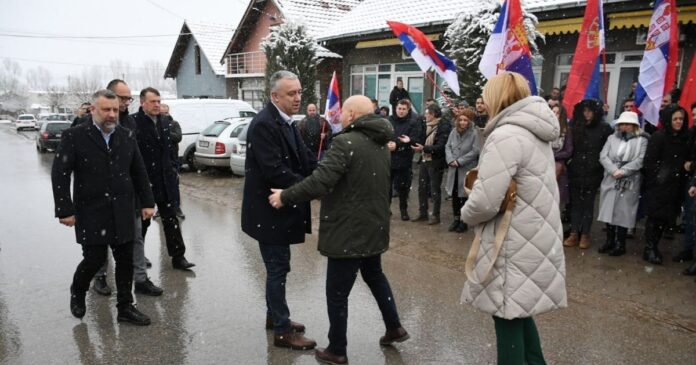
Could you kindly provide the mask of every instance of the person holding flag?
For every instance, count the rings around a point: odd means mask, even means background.
[[[327,94],[326,108],[325,110],[324,117],[330,124],[333,134],[339,133],[343,128],[340,121],[341,110],[341,106],[338,81],[336,77],[336,73],[334,70]],[[322,144],[326,143],[322,140]],[[323,130],[322,133],[326,133]]]

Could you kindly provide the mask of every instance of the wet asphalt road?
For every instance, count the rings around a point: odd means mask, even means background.
[[[265,310],[263,286],[265,274],[256,243],[241,232],[239,220],[243,179],[219,172],[189,173],[182,175],[183,208],[187,215],[182,227],[189,260],[198,264],[191,273],[172,270],[159,224],[152,226],[146,241],[146,255],[154,263],[149,276],[166,291],[160,298],[137,296],[139,308],[154,320],[149,328],[117,324],[114,295],[105,298],[90,292],[87,297],[88,312],[82,321],[73,317],[68,309],[70,280],[82,253],[71,229],[59,225],[53,214],[50,174],[53,153],[39,154],[35,149],[34,132],[16,132],[9,126],[0,124],[0,363],[7,364],[151,364],[315,364],[312,351],[298,352],[272,347],[272,333],[264,330]],[[663,267],[646,266],[638,257],[639,241],[629,241],[629,255],[615,259],[600,256],[594,251],[567,250],[569,308],[535,318],[548,364],[696,364],[696,282],[678,274],[686,266],[669,262]],[[463,265],[472,235],[447,233],[450,205],[443,203],[444,223],[436,227],[392,220],[392,248],[383,258],[384,269],[390,279],[404,327],[411,333],[411,340],[393,347],[380,347],[377,342],[384,330],[377,307],[365,284],[358,280],[349,300],[348,354],[351,364],[495,364],[495,337],[492,318],[458,302],[464,280]],[[292,270],[288,282],[288,300],[293,319],[307,324],[307,335],[326,347],[328,326],[324,296],[325,259],[316,252],[316,235],[311,235],[307,243],[292,247]],[[676,252],[676,240],[666,252]],[[112,270],[108,279],[114,287]]]

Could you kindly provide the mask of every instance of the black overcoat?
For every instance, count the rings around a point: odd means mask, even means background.
[[[571,123],[573,142],[573,154],[568,164],[568,174],[571,186],[580,187],[594,190],[599,189],[601,183],[604,177],[604,169],[599,160],[600,153],[609,136],[613,133],[613,130],[608,124],[602,120],[603,114],[602,104],[596,100],[586,99],[575,105],[573,119]],[[587,124],[583,118],[583,110],[586,106],[594,112],[594,119]]]
[[[396,147],[395,151],[391,152],[391,169],[409,169],[412,167],[414,152],[411,147],[416,143],[422,144],[421,135],[421,124],[419,120],[408,115],[404,118],[400,118],[396,115],[393,115],[388,118],[394,130],[392,141],[396,143]],[[403,143],[397,138],[403,135],[407,136],[412,140],[408,143]]]
[[[135,139],[131,132],[121,126],[117,126],[107,145],[98,129],[92,124],[82,124],[64,131],[53,164],[51,173],[55,205],[55,217],[64,218],[74,215],[76,219],[75,228],[77,243],[91,245],[117,244],[132,241],[135,233],[134,228],[135,208],[134,197],[138,197],[143,207],[154,207],[154,201],[144,164]],[[70,195],[71,177],[74,173],[73,196]]]
[[[270,244],[288,244],[304,242],[306,232],[311,234],[311,215],[309,202],[294,204],[277,210],[269,204],[268,197],[271,193],[271,188],[285,189],[300,181],[305,177],[310,175],[316,166],[316,158],[312,152],[307,149],[297,129],[291,129],[282,118],[274,105],[270,103],[255,116],[248,127],[245,169],[245,181],[242,208],[242,230],[250,236],[260,242]],[[297,151],[293,146],[290,131],[294,131],[294,138],[298,146]]]
[[[684,163],[690,158],[691,150],[689,133],[684,126],[678,133],[674,133],[670,124],[666,123],[664,127],[651,135],[643,162],[646,212],[648,216],[669,222],[673,221],[681,213],[681,206],[685,196],[684,188],[688,178],[688,174],[684,167]]]
[[[150,180],[155,200],[159,205],[168,204],[177,205],[179,196],[178,177],[175,150],[171,137],[171,123],[169,118],[164,118],[160,115],[157,116],[157,124],[140,109],[137,113],[131,115],[135,123],[136,138],[146,166],[148,176]]]
[[[421,138],[423,146],[423,153],[430,153],[433,166],[444,170],[447,166],[446,159],[446,152],[445,150],[448,138],[452,130],[452,124],[448,119],[440,118],[437,128],[433,133],[435,133],[433,145],[426,146],[425,143],[428,137],[427,133],[427,126],[425,123],[421,125]]]

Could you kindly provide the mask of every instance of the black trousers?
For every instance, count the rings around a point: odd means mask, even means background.
[[[440,217],[441,195],[441,187],[444,170],[440,167],[434,165],[432,161],[428,161],[420,163],[419,174],[419,186],[418,190],[419,194],[419,215],[423,217],[428,215],[428,198],[432,199],[432,215],[436,217]]]
[[[164,230],[166,244],[169,256],[174,258],[184,256],[186,249],[181,232],[180,223],[176,214],[175,205],[164,202],[156,202],[157,206]],[[147,219],[142,222],[142,235],[144,241],[146,233],[151,223],[151,219]]]
[[[347,338],[348,298],[357,277],[357,272],[360,271],[363,279],[370,289],[377,302],[387,330],[397,329],[401,326],[394,298],[388,281],[382,270],[381,263],[381,255],[363,258],[328,259],[327,269],[326,288],[327,307],[330,325],[328,350],[337,355],[346,356]]]
[[[467,201],[467,197],[459,197],[458,180],[458,171],[454,169],[454,185],[452,191],[452,199],[453,217],[460,217],[462,208]]]
[[[132,289],[133,275],[133,241],[112,246],[110,244],[115,263],[115,276],[117,292],[117,308],[121,309],[126,307],[133,303]],[[88,245],[82,244],[83,255],[83,259],[77,267],[73,278],[72,289],[80,293],[86,292],[89,288],[92,279],[102,266],[106,260],[109,246],[105,245]]]
[[[413,176],[411,168],[407,168],[403,169],[391,169],[391,184],[392,188],[396,190],[398,194],[400,211],[406,210],[408,206],[408,201],[410,189],[411,188],[412,176]]]
[[[571,231],[580,234],[589,234],[594,217],[594,207],[597,188],[592,188],[580,187],[571,183],[570,188],[571,216]]]

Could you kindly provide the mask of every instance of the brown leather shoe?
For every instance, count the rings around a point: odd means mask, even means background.
[[[582,249],[587,249],[590,247],[591,243],[589,235],[585,234],[584,234],[580,236],[579,248]]]
[[[563,245],[566,247],[573,247],[578,245],[578,234],[574,232],[571,232],[568,238],[564,241]]]
[[[386,331],[385,335],[381,337],[379,341],[380,345],[384,345],[385,346],[390,345],[394,342],[403,342],[409,339],[410,337],[406,330],[402,327]]]
[[[339,356],[332,353],[326,349],[318,348],[315,351],[315,356],[316,360],[322,363],[335,365],[339,365],[348,364],[348,360],[346,356]]]
[[[302,334],[293,332],[290,332],[282,334],[274,334],[274,345],[278,347],[282,347],[289,348],[293,350],[310,350],[316,347],[316,343],[314,340],[306,338]]]
[[[304,325],[300,323],[291,321],[291,330],[294,332],[300,333],[304,333],[305,331],[305,325]],[[265,328],[268,330],[272,330],[274,327],[273,321],[271,317],[267,317],[266,322]]]

